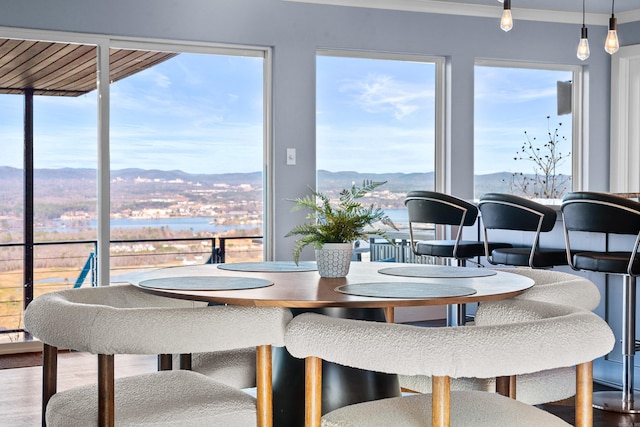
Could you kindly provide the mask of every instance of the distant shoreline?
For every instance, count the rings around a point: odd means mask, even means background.
[[[156,228],[166,227],[174,231],[213,232],[211,233],[224,232],[231,230],[249,230],[262,227],[262,223],[238,224],[216,224],[214,218],[208,217],[170,217],[166,218],[112,218],[110,222],[112,229],[127,229]],[[64,232],[77,232],[89,230],[97,228],[97,221],[92,219],[90,220],[55,220],[52,225],[35,226],[35,229],[39,232],[61,233]],[[406,209],[389,209],[384,211],[394,222],[400,224],[408,222]],[[23,231],[20,229],[6,229],[0,231],[0,233],[13,232],[18,232]]]

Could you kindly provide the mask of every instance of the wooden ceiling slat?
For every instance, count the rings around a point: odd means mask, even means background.
[[[15,71],[11,77],[7,75],[2,80],[2,85],[10,87],[21,86],[27,88],[33,88],[39,80],[38,75],[44,76],[48,73],[49,69],[60,56],[56,55],[66,46],[63,44],[51,44],[30,58],[19,67]],[[44,73],[40,71],[45,70]]]
[[[96,69],[97,65],[96,58],[97,52],[94,46],[89,50],[83,50],[77,49],[65,59],[63,66],[58,68],[57,72],[50,74],[47,78],[43,78],[41,88],[49,87],[53,89],[60,89],[71,85],[75,82],[76,85],[83,79],[88,77],[95,80]],[[76,86],[75,91],[79,89]]]
[[[35,95],[68,96],[78,96],[96,89],[96,74],[97,70],[95,46],[7,39],[0,39],[0,94],[23,94],[25,89],[32,88]],[[110,49],[110,81],[116,81],[163,62],[178,54],[165,52]]]
[[[28,49],[29,43],[32,45],[37,42],[29,42],[19,40],[11,39],[0,39],[0,58],[3,58],[15,51],[16,48],[23,46],[22,51]]]
[[[8,51],[2,52],[0,59],[0,81],[5,78],[5,75],[10,73],[24,61],[19,58],[35,46],[36,42],[23,41],[16,45],[10,44],[7,47]]]
[[[57,84],[60,80],[60,76],[71,76],[81,71],[78,66],[88,61],[93,63],[93,68],[88,67],[87,74],[95,73],[96,61],[96,47],[92,46],[84,46],[80,47],[73,45],[67,45],[64,49],[59,52],[61,56],[56,58],[55,62],[50,64],[47,68],[42,70],[37,76],[39,82],[39,86],[44,88],[48,87],[54,89],[58,88]]]
[[[145,51],[132,51],[133,53],[123,58],[120,58],[111,62],[110,67],[110,71],[111,81],[115,82],[136,73],[144,70],[175,56],[177,54],[171,53]]]

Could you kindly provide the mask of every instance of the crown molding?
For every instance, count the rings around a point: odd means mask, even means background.
[[[498,3],[494,6],[462,3],[437,0],[283,0],[285,1],[328,5],[370,8],[440,14],[497,18],[501,16],[502,8]],[[545,10],[539,9],[525,9],[513,8],[512,13],[514,20],[524,20],[548,22],[582,24],[582,14],[578,12]],[[619,24],[640,21],[640,9],[615,14]],[[587,24],[608,26],[609,14],[587,13],[585,19]]]
[[[618,17],[618,15],[616,14],[618,18],[618,23],[640,22],[640,9],[637,9],[626,12],[625,12],[623,17]]]

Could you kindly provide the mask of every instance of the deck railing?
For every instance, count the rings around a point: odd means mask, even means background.
[[[97,240],[74,240],[70,241],[34,242],[34,265],[30,277],[34,277],[33,283],[24,283],[23,243],[8,243],[0,244],[0,333],[21,331],[23,311],[29,300],[25,295],[37,295],[57,290],[75,287],[97,285],[97,260],[95,256],[97,248]],[[201,237],[141,239],[130,240],[124,239],[110,241],[110,257],[112,277],[115,278],[121,273],[144,268],[154,268],[181,265],[211,263],[222,263],[227,261],[262,260],[262,236],[235,236],[231,237]],[[238,246],[244,240],[244,246]]]
[[[0,243],[0,333],[22,331],[22,315],[29,301],[24,295],[38,295],[57,290],[83,286],[97,286],[97,240],[73,240],[67,241],[35,242],[34,247],[34,268],[29,277],[34,277],[33,283],[24,283],[23,243]],[[110,241],[110,266],[112,281],[118,281],[118,276],[135,270],[192,264],[219,263],[255,260],[262,260],[262,236],[234,236],[230,237],[199,237],[139,239],[119,239]],[[421,263],[430,263],[434,261],[426,257],[416,257],[410,249],[407,237],[394,237],[395,246],[379,239],[371,239],[366,251],[369,261],[383,261]],[[240,242],[245,242],[240,248]]]

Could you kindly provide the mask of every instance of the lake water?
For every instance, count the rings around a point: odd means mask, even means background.
[[[149,227],[154,228],[167,227],[175,231],[179,231],[190,230],[194,232],[222,232],[230,230],[248,230],[256,228],[255,224],[243,225],[224,225],[212,223],[212,218],[208,217],[181,217],[177,218],[143,219],[120,218],[111,219],[111,229],[130,229],[145,228]],[[84,230],[97,227],[96,220],[89,220],[87,225],[78,227],[76,222],[72,221],[56,221],[53,227],[38,228],[38,231],[54,232],[75,231]],[[384,212],[396,223],[401,224],[408,222],[406,209],[391,209]]]
[[[121,218],[111,219],[111,229],[124,229],[157,228],[166,227],[176,231],[190,230],[194,232],[222,232],[230,230],[247,230],[256,228],[256,224],[238,225],[224,225],[212,223],[212,218],[208,217],[182,217],[178,218],[144,219],[137,219]],[[74,226],[74,221],[56,221],[56,225],[51,228],[38,228],[39,231],[61,232],[66,231],[77,231],[90,228],[96,228],[98,223],[94,220],[89,220],[87,226],[81,227]]]

